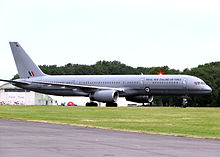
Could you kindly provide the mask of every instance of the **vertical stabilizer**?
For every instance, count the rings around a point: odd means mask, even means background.
[[[14,58],[17,67],[18,73],[20,78],[28,78],[40,76],[45,76],[45,75],[40,69],[32,60],[19,44],[18,42],[9,42]]]

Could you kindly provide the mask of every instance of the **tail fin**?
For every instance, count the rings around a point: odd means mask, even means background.
[[[39,68],[32,60],[19,44],[18,42],[9,42],[14,58],[17,67],[18,73],[20,78],[28,78],[40,76],[45,76],[45,75]]]

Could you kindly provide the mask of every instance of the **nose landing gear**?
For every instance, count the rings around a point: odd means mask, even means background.
[[[183,108],[185,108],[189,105],[187,105],[188,103],[187,99],[190,98],[188,96],[184,96],[183,98],[182,105]]]

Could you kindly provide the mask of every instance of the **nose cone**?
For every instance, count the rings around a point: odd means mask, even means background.
[[[210,94],[212,92],[212,88],[207,85],[206,85],[203,90],[204,92],[205,93]]]

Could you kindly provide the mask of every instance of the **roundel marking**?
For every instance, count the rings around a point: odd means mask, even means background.
[[[150,88],[148,87],[146,87],[145,90],[148,94],[150,92]]]

